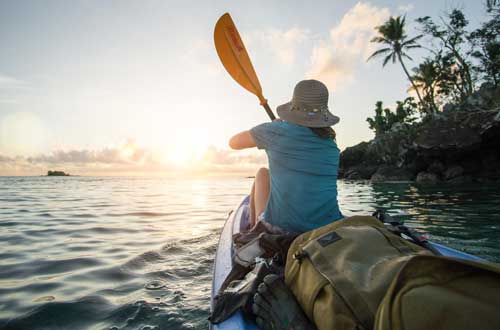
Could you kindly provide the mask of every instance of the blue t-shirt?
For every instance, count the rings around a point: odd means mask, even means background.
[[[270,197],[264,215],[266,221],[287,231],[300,233],[320,227],[342,218],[337,199],[337,178],[339,162],[339,150],[334,140],[319,137],[309,128],[291,123],[276,121],[259,125],[251,129],[250,132],[258,148],[265,149],[268,157],[271,182]]]

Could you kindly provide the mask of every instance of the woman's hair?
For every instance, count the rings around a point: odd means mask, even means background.
[[[311,130],[317,135],[322,138],[328,139],[329,138],[330,138],[334,140],[336,139],[336,132],[330,127],[319,127],[321,128],[314,127],[310,127]]]

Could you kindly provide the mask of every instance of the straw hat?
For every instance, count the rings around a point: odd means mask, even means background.
[[[277,112],[280,118],[287,121],[303,126],[310,127],[327,127],[332,126],[338,123],[340,118],[332,114],[328,108],[328,98],[329,96],[327,87],[321,82],[316,80],[303,80],[298,83],[294,89],[292,100],[277,107]]]

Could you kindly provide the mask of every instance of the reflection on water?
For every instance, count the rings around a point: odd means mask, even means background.
[[[76,177],[59,178],[32,177],[28,178],[0,178],[0,329],[207,329],[212,262],[219,233],[229,210],[237,205],[250,189],[251,179],[80,178]],[[500,232],[500,186],[488,185],[421,187],[409,184],[370,185],[366,183],[340,182],[339,187],[339,200],[344,213],[368,213],[382,207],[412,227],[429,233],[431,238],[461,250],[495,261],[500,261],[500,249],[497,245]]]
[[[410,183],[369,185],[362,183],[342,183],[339,190],[343,192],[349,190],[349,194],[341,194],[340,198],[343,209],[353,212],[361,212],[378,208],[386,210],[391,214],[411,227],[422,232],[428,233],[431,239],[468,253],[475,254],[492,261],[500,262],[500,248],[498,244],[500,240],[500,184],[436,185],[415,185]]]

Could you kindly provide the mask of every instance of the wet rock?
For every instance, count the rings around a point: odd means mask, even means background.
[[[445,166],[441,161],[437,160],[431,163],[427,169],[427,172],[433,173],[439,175],[445,171]]]
[[[446,181],[446,183],[455,184],[459,184],[468,183],[473,181],[472,177],[468,176],[457,176],[459,177],[455,177]]]
[[[470,157],[466,159],[465,159],[460,162],[460,165],[464,168],[464,172],[469,173],[478,173],[481,169],[482,167],[481,160],[476,157]]]
[[[462,166],[456,165],[447,169],[444,173],[444,178],[445,180],[449,180],[462,176],[463,172],[464,174],[464,169]]]
[[[416,182],[422,184],[434,184],[440,181],[437,175],[433,173],[425,172],[419,172],[416,178]]]
[[[405,181],[409,181],[413,180],[413,173],[404,168],[399,168],[388,166],[382,166],[376,171],[370,179],[371,183],[390,182]]]
[[[361,165],[350,168],[344,176],[345,179],[352,180],[369,180],[373,174],[377,171],[378,167],[378,165],[367,165],[361,164]]]
[[[495,170],[499,168],[500,166],[500,150],[495,151],[494,150],[487,152],[483,153],[482,157],[481,158],[482,168],[486,170]]]

